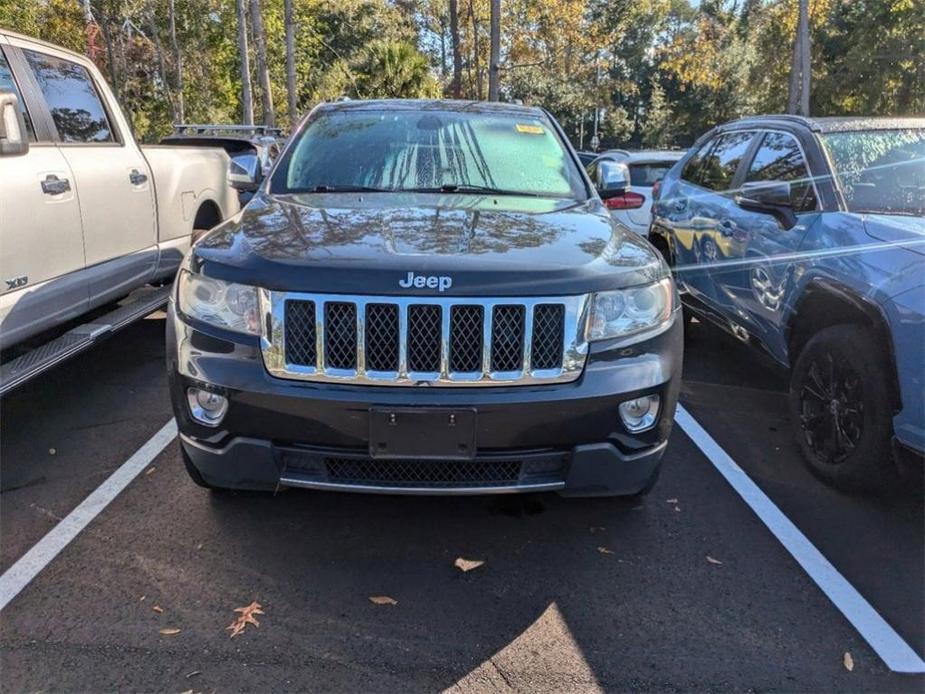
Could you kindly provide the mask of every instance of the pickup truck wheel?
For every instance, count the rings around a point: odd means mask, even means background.
[[[877,489],[888,485],[896,477],[891,455],[892,415],[887,358],[868,329],[851,325],[837,325],[822,330],[810,339],[800,353],[792,372],[789,397],[791,418],[800,447],[811,470],[825,481],[844,489]]]

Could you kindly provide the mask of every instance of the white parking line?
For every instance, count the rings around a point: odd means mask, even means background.
[[[687,411],[680,403],[677,409],[675,421],[771,532],[892,671],[902,673],[925,673],[925,662],[897,633],[819,551],[810,541],[783,513]]]
[[[4,608],[98,515],[125,489],[128,485],[177,435],[176,421],[172,418],[150,439],[82,502],[0,577],[0,611]]]

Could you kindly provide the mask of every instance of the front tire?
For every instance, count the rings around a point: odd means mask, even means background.
[[[789,403],[794,431],[807,464],[814,473],[827,482],[844,489],[880,489],[894,480],[895,472],[891,454],[892,422],[893,410],[887,357],[879,347],[872,331],[861,326],[838,325],[821,330],[808,341],[798,356],[791,375]]]

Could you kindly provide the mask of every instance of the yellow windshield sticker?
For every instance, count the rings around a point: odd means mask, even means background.
[[[529,134],[543,134],[544,130],[542,126],[537,125],[525,124],[521,124],[519,123],[515,125],[517,132]]]

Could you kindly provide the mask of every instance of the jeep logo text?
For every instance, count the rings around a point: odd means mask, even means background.
[[[399,281],[399,285],[403,288],[425,288],[438,289],[439,292],[443,292],[452,286],[452,278],[448,276],[438,276],[430,275],[426,276],[420,275],[416,275],[412,272],[408,272],[407,277]]]

